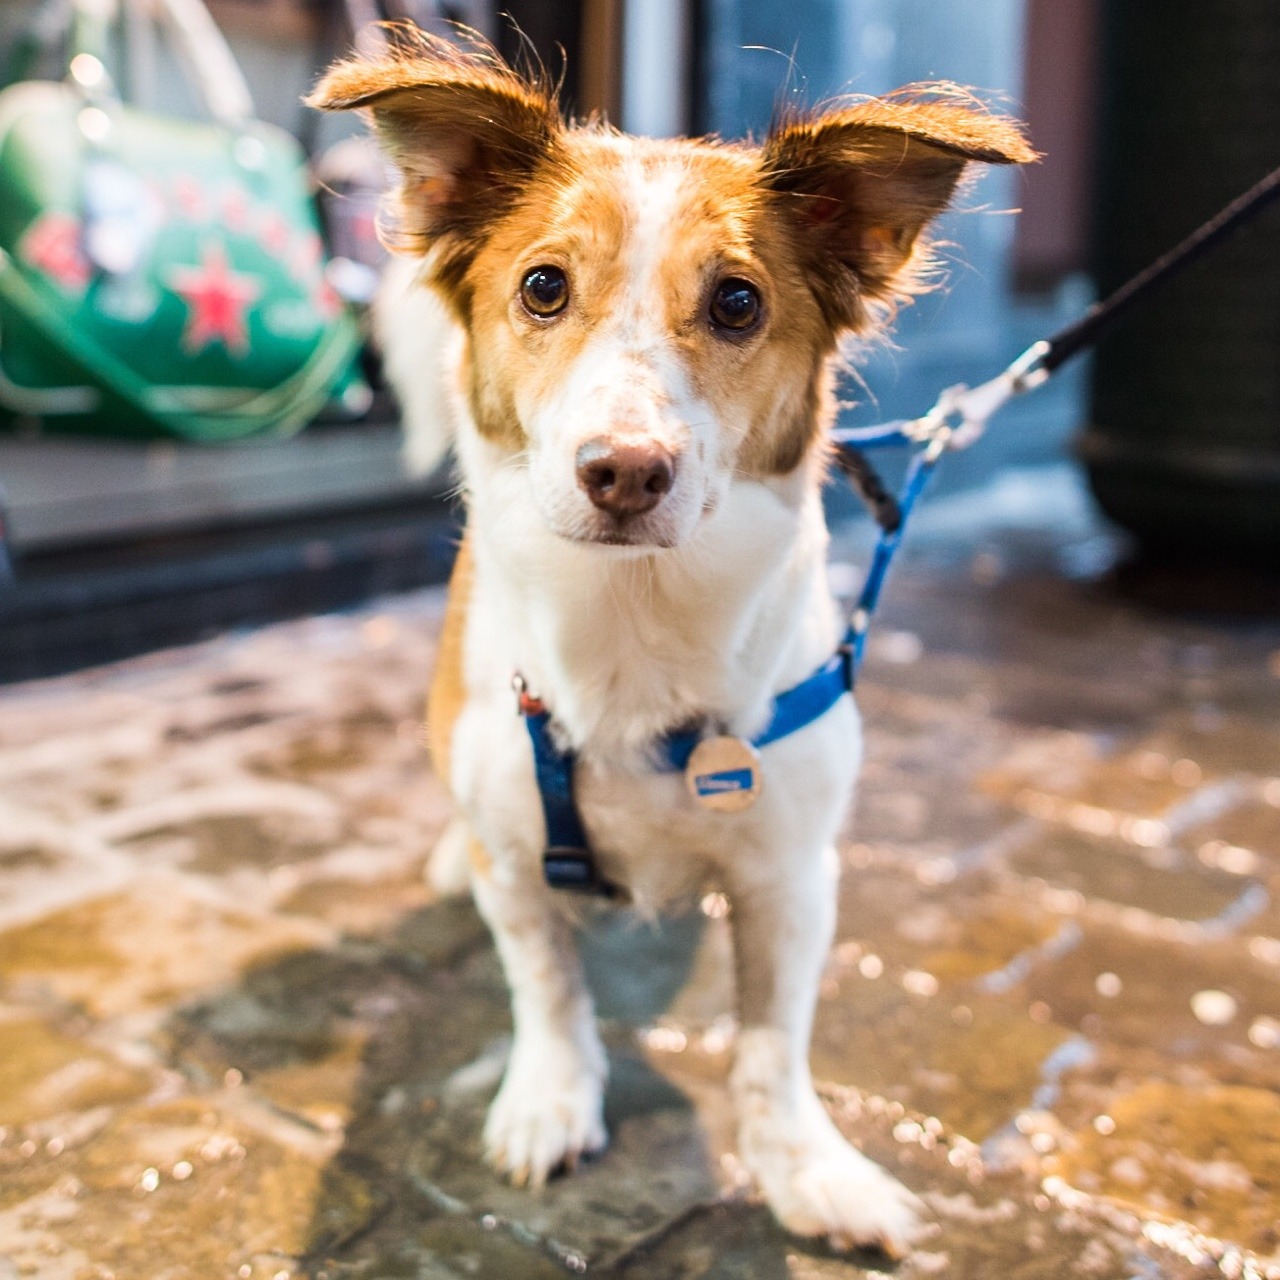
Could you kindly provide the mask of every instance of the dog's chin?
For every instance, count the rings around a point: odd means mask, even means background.
[[[594,528],[576,527],[570,530],[554,530],[559,536],[577,545],[596,549],[615,558],[630,558],[673,549],[681,542],[665,531],[647,531],[641,528],[632,529],[623,524],[612,527]]]
[[[674,549],[686,540],[690,534],[676,527],[669,518],[646,516],[619,519],[602,512],[585,515],[579,512],[569,519],[557,519],[548,513],[546,523],[554,535],[575,545],[599,550],[601,554],[624,558],[647,555]]]

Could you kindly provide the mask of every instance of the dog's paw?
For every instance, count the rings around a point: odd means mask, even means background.
[[[486,1155],[492,1165],[518,1185],[540,1186],[561,1166],[573,1168],[579,1157],[602,1151],[608,1140],[603,1118],[603,1086],[600,1077],[583,1067],[577,1070],[539,1074],[530,1070],[510,1070],[489,1110],[484,1132]]]
[[[783,1226],[800,1236],[828,1238],[835,1248],[875,1247],[894,1258],[902,1258],[922,1235],[924,1205],[910,1190],[841,1139],[808,1144],[780,1145],[767,1153],[762,1152],[750,1163],[767,1202]]]

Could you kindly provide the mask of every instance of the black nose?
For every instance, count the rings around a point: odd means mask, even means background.
[[[577,452],[575,461],[578,482],[596,507],[618,518],[640,515],[652,510],[673,485],[676,465],[671,454],[658,443],[650,441],[615,442],[603,436],[585,442]]]

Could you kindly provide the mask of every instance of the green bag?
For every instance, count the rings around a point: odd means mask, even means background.
[[[360,339],[356,324],[324,277],[325,259],[301,148],[288,133],[251,118],[251,103],[229,52],[198,0],[165,0],[160,11],[174,21],[174,35],[200,63],[211,120],[185,120],[152,114],[119,101],[99,53],[108,45],[102,12],[80,1],[68,81],[23,81],[0,91],[0,410],[40,419],[51,428],[137,436],[172,435],[205,442],[298,430],[344,385],[353,386]]]

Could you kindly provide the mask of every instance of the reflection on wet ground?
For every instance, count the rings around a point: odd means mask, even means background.
[[[1110,546],[1061,475],[932,509],[894,586],[861,694],[869,747],[858,816],[847,839],[840,933],[824,980],[812,1062],[837,1122],[927,1199],[936,1231],[897,1269],[875,1255],[844,1257],[785,1236],[753,1200],[733,1156],[724,1080],[734,1035],[725,902],[716,894],[656,931],[607,912],[584,923],[583,942],[613,1053],[609,1153],[538,1193],[504,1187],[479,1162],[480,1120],[503,1067],[509,1025],[503,983],[483,927],[468,904],[433,900],[421,864],[449,809],[424,762],[417,717],[442,601],[431,592],[0,694],[0,1274],[59,1280],[512,1277],[863,1277],[1280,1277],[1280,625],[1183,618],[1137,606],[1096,577]]]

